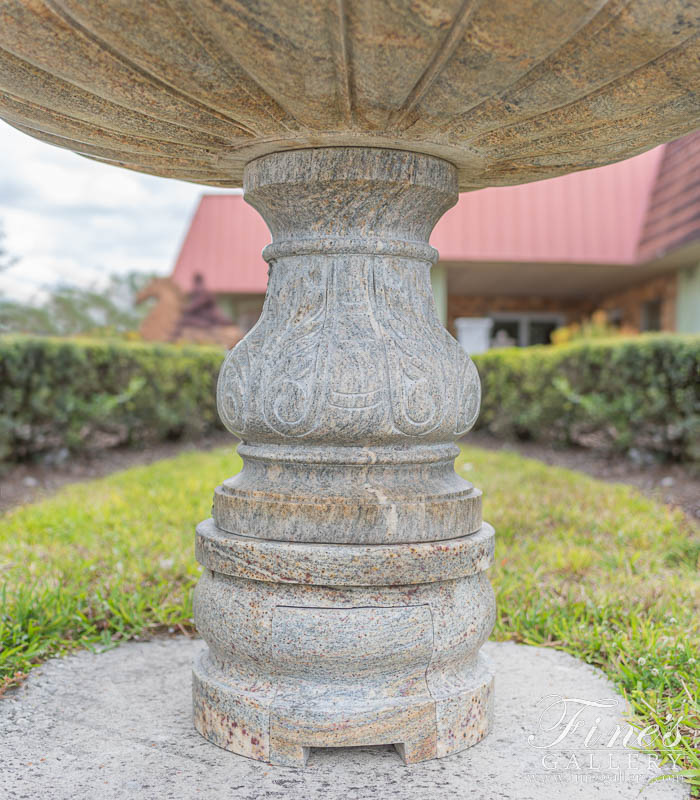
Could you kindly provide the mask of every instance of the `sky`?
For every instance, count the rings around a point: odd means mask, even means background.
[[[141,271],[169,274],[200,194],[221,190],[174,180],[147,176],[128,170],[95,162],[73,153],[38,141],[0,121],[0,222],[6,234],[4,246],[10,254],[20,259],[16,265],[0,273],[0,296],[21,300],[41,299],[45,287],[58,283],[88,286],[100,284],[109,274]]]

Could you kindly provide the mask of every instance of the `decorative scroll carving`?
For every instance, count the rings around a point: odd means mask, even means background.
[[[220,376],[218,397],[220,414],[228,429],[243,437],[257,433],[284,439],[309,437],[354,443],[368,435],[391,440],[432,435],[444,441],[468,431],[477,417],[480,397],[479,381],[475,366],[456,341],[440,326],[435,314],[427,264],[413,261],[348,255],[333,259],[290,257],[278,264],[273,262],[267,300],[259,323],[227,357]]]
[[[444,342],[439,340],[427,265],[417,264],[408,269],[402,261],[392,260],[378,265],[377,296],[385,331],[384,344],[388,367],[393,419],[396,428],[406,435],[423,435],[435,430],[442,422],[448,412],[447,405]]]
[[[470,430],[476,422],[479,413],[481,398],[481,385],[477,369],[473,362],[459,345],[455,342],[456,347],[455,357],[456,387],[457,391],[456,410],[456,424],[453,430],[453,436],[461,436]]]
[[[274,300],[266,315],[269,319],[261,362],[258,367],[263,376],[259,386],[260,402],[264,419],[269,428],[284,436],[302,436],[312,431],[319,423],[319,407],[323,400],[325,380],[328,366],[327,305],[327,264],[305,264],[294,270],[272,269],[269,294]]]
[[[247,411],[247,402],[250,397],[250,358],[251,340],[254,334],[255,328],[229,352],[222,366],[219,376],[217,388],[217,404],[219,416],[227,429],[238,435],[242,435],[246,427]]]

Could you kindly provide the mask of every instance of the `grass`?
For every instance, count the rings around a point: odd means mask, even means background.
[[[695,797],[700,797],[699,636],[700,602],[700,532],[679,512],[666,507],[630,488],[599,482],[578,473],[551,467],[511,454],[464,448],[456,466],[459,472],[485,490],[485,516],[497,529],[497,559],[491,574],[498,598],[498,618],[493,637],[564,650],[602,668],[629,700],[639,725],[657,724],[669,745],[657,739],[656,750],[662,761],[673,758],[685,769]],[[52,498],[0,516],[0,692],[19,683],[35,664],[76,647],[109,647],[121,641],[164,631],[191,631],[191,591],[200,571],[193,557],[193,525],[209,514],[212,488],[242,465],[231,447],[207,453],[191,453],[87,483],[67,487]],[[670,741],[680,720],[680,742]]]

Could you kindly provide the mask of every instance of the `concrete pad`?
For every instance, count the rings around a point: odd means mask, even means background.
[[[0,798],[4,799],[61,800],[152,800],[204,798],[208,800],[338,799],[347,800],[433,800],[475,798],[486,800],[600,800],[674,800],[690,796],[687,786],[676,779],[647,784],[659,772],[652,760],[628,747],[606,746],[614,729],[622,722],[623,701],[600,672],[561,652],[506,643],[489,643],[483,648],[496,670],[496,715],[494,732],[470,750],[442,759],[405,766],[391,746],[313,750],[307,768],[274,767],[222,751],[203,739],[192,727],[190,664],[204,645],[201,641],[177,638],[127,644],[103,654],[84,653],[48,662],[18,690],[0,702]]]

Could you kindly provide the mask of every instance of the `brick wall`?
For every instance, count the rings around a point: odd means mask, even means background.
[[[661,304],[661,330],[671,332],[675,330],[675,308],[677,284],[677,275],[673,275],[660,277],[623,291],[606,296],[598,303],[598,307],[607,311],[619,311],[621,323],[626,326],[642,331],[643,313],[643,306],[645,302],[659,300]]]
[[[588,298],[562,299],[535,296],[523,297],[514,297],[506,295],[484,296],[466,296],[450,294],[448,298],[448,316],[447,327],[454,334],[454,320],[459,317],[484,317],[497,312],[562,313],[567,324],[590,316],[597,309],[619,312],[619,320],[622,325],[640,330],[642,326],[642,309],[645,302],[659,299],[661,303],[661,330],[675,331],[676,274],[657,278],[622,291],[599,297],[592,295]]]
[[[563,314],[566,324],[591,314],[597,306],[591,300],[581,299],[557,299],[533,296],[525,297],[514,297],[505,295],[491,296],[465,296],[449,294],[448,299],[448,315],[447,328],[455,334],[454,319],[461,317],[485,317],[493,313],[504,312],[526,312],[531,313],[542,312]]]

